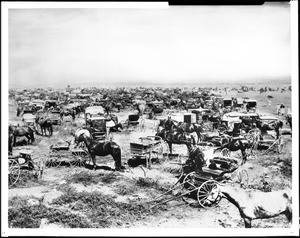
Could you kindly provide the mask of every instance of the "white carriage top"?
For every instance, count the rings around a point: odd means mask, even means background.
[[[32,122],[30,121],[34,122],[36,118],[36,115],[29,113],[27,113],[23,115],[23,120],[27,122]]]
[[[90,114],[91,116],[94,115],[104,115],[104,108],[101,106],[90,106],[92,107],[87,107],[85,110],[85,114]]]

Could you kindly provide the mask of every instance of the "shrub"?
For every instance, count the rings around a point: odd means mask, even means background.
[[[85,218],[78,215],[74,214],[69,211],[61,210],[53,208],[46,207],[44,204],[40,203],[37,205],[29,205],[25,199],[25,198],[16,197],[11,199],[10,204],[16,206],[8,208],[8,220],[10,228],[39,228],[41,224],[41,219],[45,218],[51,223],[58,223],[65,227],[75,228],[76,227],[81,228],[85,228],[90,227],[89,223]]]
[[[152,214],[158,210],[150,211],[142,204],[117,202],[112,198],[97,191],[91,192],[82,191],[82,192],[73,192],[72,193],[64,194],[57,199],[53,200],[52,204],[62,206],[71,204],[70,208],[74,211],[85,211],[85,215],[90,221],[92,227],[96,228],[100,227],[102,228],[114,226],[120,226],[125,223],[132,223],[137,220],[145,218],[145,213]]]
[[[115,172],[107,173],[109,174],[104,174],[94,173],[86,171],[80,171],[82,172],[75,173],[71,175],[66,176],[65,179],[68,183],[80,183],[85,185],[86,186],[93,184],[98,184],[99,182],[110,183],[117,181],[117,175]]]

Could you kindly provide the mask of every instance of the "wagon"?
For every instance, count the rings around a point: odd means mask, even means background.
[[[63,164],[70,166],[72,166],[85,167],[86,163],[89,159],[89,155],[87,151],[81,148],[78,149],[70,148],[70,143],[68,142],[63,142],[65,143],[55,144],[50,146],[50,151],[49,156],[45,162],[45,166],[48,167],[58,167]]]
[[[166,149],[167,147],[161,137],[157,136],[146,136],[148,137],[143,137],[139,138],[139,141],[130,143],[130,147],[131,159],[136,160],[136,159],[140,159],[145,160],[146,164],[147,167],[150,168],[154,157],[154,161],[156,161],[161,164],[166,160]]]
[[[60,110],[53,110],[49,113],[49,117],[52,123],[56,125],[61,125],[62,122]]]
[[[137,114],[132,114],[130,115],[129,115],[127,120],[125,121],[124,126],[127,130],[131,130],[140,129],[142,131],[144,128],[145,130],[145,120],[143,116],[141,117]]]
[[[107,120],[105,117],[101,116],[94,116],[86,120],[87,125],[89,125],[92,129],[93,127],[93,131],[91,132],[93,139],[98,140],[106,140],[104,139],[108,138],[108,134],[109,130],[107,128]]]
[[[34,128],[35,128],[36,124],[36,115],[35,115],[31,113],[25,113],[27,114],[23,114],[23,118],[22,119],[25,125],[30,126]]]
[[[19,152],[19,154],[15,155],[9,155],[8,160],[8,180],[9,186],[16,184],[20,177],[21,171],[24,169],[31,171],[34,175],[38,179],[42,177],[43,169],[40,163],[37,163],[32,160],[31,155],[31,154],[26,151],[21,151],[23,152]]]
[[[246,187],[249,179],[247,171],[243,169],[237,171],[238,167],[236,160],[231,158],[227,156],[214,157],[214,158],[210,160],[211,164],[207,167],[203,167],[202,170],[187,172],[186,173],[184,168],[182,173],[176,182],[171,187],[168,191],[147,203],[155,202],[159,202],[152,207],[180,198],[184,201],[188,202],[187,198],[196,198],[198,202],[201,207],[206,208],[215,205],[219,202],[220,198],[217,188],[218,185],[223,185],[230,182],[236,182],[241,184],[241,186]],[[180,195],[162,200],[161,198],[181,186],[182,190]],[[185,163],[183,166],[187,166]]]

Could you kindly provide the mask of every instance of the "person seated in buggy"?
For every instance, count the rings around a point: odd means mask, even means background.
[[[206,166],[206,162],[204,158],[205,156],[202,150],[197,146],[189,144],[187,144],[189,153],[189,157],[186,162],[184,168],[184,172],[187,173],[194,171],[198,172],[201,171],[204,166]]]

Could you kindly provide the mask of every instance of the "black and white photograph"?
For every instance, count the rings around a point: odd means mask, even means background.
[[[298,2],[266,2],[260,5],[170,5],[166,2],[1,2],[1,163],[2,207],[1,218],[2,236],[143,236],[299,236],[299,160],[298,27]]]

